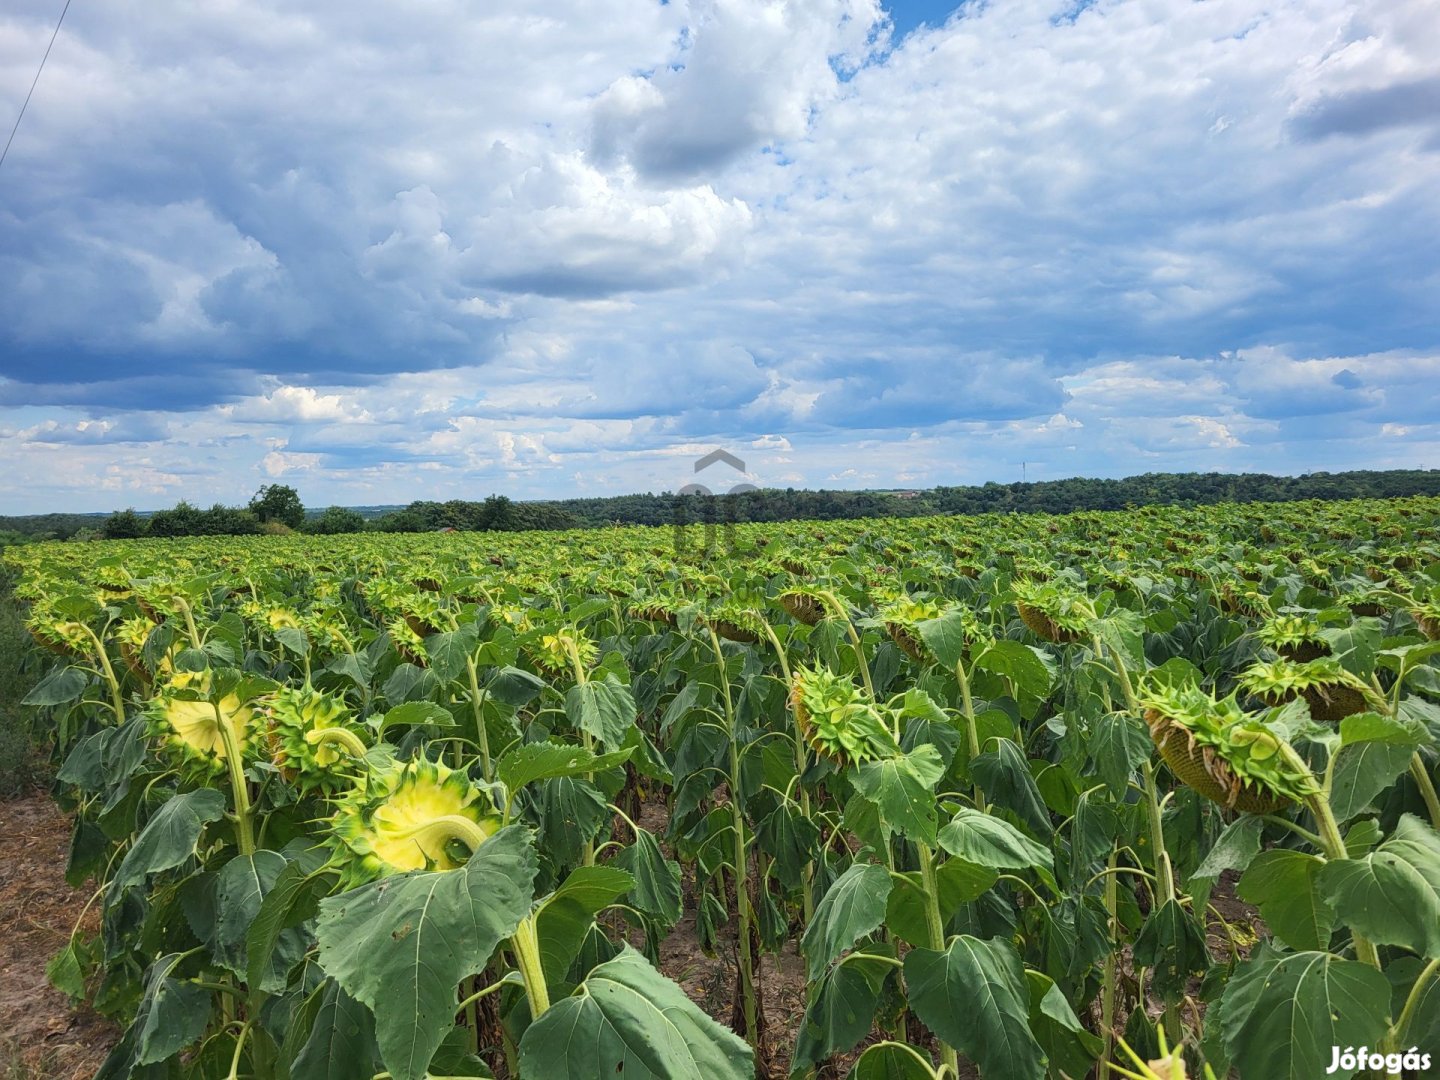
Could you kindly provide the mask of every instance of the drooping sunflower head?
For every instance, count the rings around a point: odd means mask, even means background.
[[[703,616],[706,624],[713,627],[718,635],[727,640],[744,643],[754,643],[759,641],[764,633],[764,629],[759,618],[754,611],[736,603],[722,603],[711,606]]]
[[[1243,579],[1238,582],[1223,581],[1219,587],[1219,598],[1221,606],[1227,613],[1256,616],[1266,611],[1267,599],[1249,582]]]
[[[1339,659],[1326,656],[1302,664],[1282,658],[1271,662],[1257,662],[1241,674],[1238,681],[1241,688],[1272,707],[1283,704],[1303,696],[1314,720],[1326,723],[1338,723],[1342,718],[1368,709],[1368,689],[1363,681],[1340,665]]]
[[[207,771],[218,772],[225,767],[231,745],[243,757],[248,747],[255,710],[234,692],[223,695],[216,703],[209,700],[211,681],[208,673],[178,672],[151,700],[147,715],[152,733],[160,738],[168,749],[188,764],[198,765]]]
[[[1321,634],[1321,626],[1313,616],[1301,614],[1284,614],[1265,621],[1256,632],[1256,637],[1287,659],[1302,662],[1314,660],[1329,653],[1330,649]]]
[[[804,588],[793,588],[781,592],[777,598],[784,610],[801,623],[813,626],[822,621],[827,616],[827,604],[823,597],[812,590]]]
[[[599,646],[582,630],[577,627],[565,627],[544,635],[531,648],[531,654],[536,664],[550,674],[573,673],[576,659],[585,670],[591,669],[599,658]]]
[[[332,861],[341,871],[347,887],[410,870],[451,870],[463,865],[478,847],[501,827],[501,819],[485,792],[460,771],[422,758],[404,762],[391,762],[370,773],[363,786],[358,786],[342,799],[333,818]]]
[[[302,620],[301,628],[310,640],[332,649],[345,649],[350,641],[349,629],[341,612],[336,607],[327,606],[314,609]]]
[[[122,620],[116,624],[113,632],[123,660],[130,671],[144,681],[148,683],[152,677],[144,662],[144,648],[151,634],[159,625],[142,613]]]
[[[1318,791],[1313,776],[1296,768],[1282,750],[1280,738],[1258,719],[1245,713],[1231,696],[1219,701],[1192,684],[1181,687],[1149,687],[1141,699],[1145,720],[1161,756],[1178,778],[1203,796],[1229,808],[1255,813],[1270,813]]]
[[[1383,590],[1366,587],[1364,588],[1352,588],[1336,592],[1334,596],[1335,606],[1348,608],[1352,615],[1363,617],[1379,617],[1386,613],[1393,598]]]
[[[1440,640],[1440,601],[1433,600],[1414,606],[1410,612],[1422,634],[1429,640]]]
[[[364,755],[365,747],[360,726],[354,722],[349,709],[341,699],[310,688],[281,687],[263,703],[261,715],[267,745],[273,762],[287,779],[303,792],[321,791],[330,794],[349,786],[354,759]]]
[[[629,612],[632,617],[643,621],[661,623],[672,627],[677,625],[679,612],[685,605],[682,601],[663,595],[652,595],[639,600],[630,607]]]
[[[786,572],[799,577],[807,577],[812,575],[813,569],[809,559],[801,552],[791,549],[785,549],[774,553],[773,557],[778,565]]]
[[[1089,613],[1085,598],[1066,589],[1048,582],[1038,583],[1030,580],[1016,579],[1012,584],[1018,613],[1025,625],[1041,638],[1054,643],[1065,644],[1082,640],[1086,637]]]
[[[853,765],[880,758],[898,755],[900,749],[894,735],[881,710],[849,677],[834,673],[825,668],[807,669],[802,667],[795,672],[790,699],[801,735],[815,752],[842,765]]]
[[[68,656],[84,656],[93,649],[93,644],[84,624],[47,609],[36,606],[26,621],[27,628],[37,643],[57,654]]]
[[[383,619],[393,618],[401,613],[405,601],[413,590],[403,583],[383,576],[379,576],[363,581],[360,585],[360,589],[371,612],[376,618]]]
[[[423,666],[427,663],[423,638],[411,626],[404,617],[391,619],[386,625],[386,630],[393,645],[402,658],[412,663]]]
[[[944,609],[937,601],[906,596],[897,599],[881,608],[880,616],[896,645],[918,662],[924,663],[930,658],[916,625],[944,615]]]
[[[438,632],[446,625],[446,614],[443,600],[438,594],[428,591],[410,591],[398,600],[397,606],[405,622],[422,638]]]
[[[130,578],[122,563],[103,561],[95,567],[92,573],[92,580],[104,592],[116,599],[121,599],[131,594]]]

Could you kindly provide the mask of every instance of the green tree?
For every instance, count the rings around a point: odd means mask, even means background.
[[[143,519],[130,507],[125,510],[115,512],[106,521],[102,527],[102,534],[107,539],[130,539],[142,537],[147,534],[147,522]]]
[[[482,513],[482,528],[490,530],[508,530],[513,528],[513,503],[507,496],[491,494],[484,502]]]
[[[196,533],[198,535],[252,535],[262,532],[261,524],[254,512],[245,508],[228,507],[216,502],[209,510],[201,511]]]
[[[364,516],[354,509],[338,506],[331,506],[313,520],[306,523],[306,531],[317,534],[333,534],[352,533],[364,531],[366,524]]]
[[[263,523],[278,522],[292,529],[299,529],[304,521],[305,510],[297,491],[288,485],[271,484],[262,486],[251,500],[248,509]]]
[[[150,535],[160,537],[190,536],[199,534],[203,512],[182,498],[174,508],[155,512],[150,519]]]
[[[374,526],[379,532],[420,532],[430,528],[421,510],[416,509],[416,503],[411,506],[384,514],[375,521]]]

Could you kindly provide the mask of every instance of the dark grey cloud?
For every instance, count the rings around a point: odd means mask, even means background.
[[[826,382],[807,418],[812,423],[841,428],[890,429],[941,424],[954,421],[998,421],[1047,416],[1062,410],[1069,396],[1044,364],[1035,359],[954,354],[911,365],[874,360],[844,378]]]
[[[1321,96],[1291,121],[1292,130],[1302,139],[1319,139],[1333,135],[1362,136],[1395,128],[1422,127],[1440,130],[1440,75],[1371,89],[1355,90]]]
[[[156,415],[131,413],[112,416],[103,416],[71,422],[46,421],[20,432],[10,434],[31,443],[66,446],[100,446],[116,444],[139,444],[159,442],[168,438],[169,425]]]

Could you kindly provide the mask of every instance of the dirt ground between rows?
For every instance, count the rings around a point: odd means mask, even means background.
[[[64,879],[71,833],[70,822],[47,793],[40,792],[0,803],[0,1076],[8,1080],[90,1080],[119,1036],[115,1025],[86,1008],[73,1008],[67,996],[50,986],[45,974],[46,963],[64,946],[89,896],[87,889],[72,889]],[[86,916],[86,931],[98,930],[98,917],[93,908]]]

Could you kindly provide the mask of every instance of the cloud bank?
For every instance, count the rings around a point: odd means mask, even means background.
[[[0,496],[8,512],[245,499],[259,484],[284,477],[313,505],[508,494],[527,497],[679,488],[689,454],[722,444],[741,452],[762,484],[886,486],[1017,478],[1023,460],[1030,478],[1200,468],[1284,471],[1433,464],[1437,446],[1440,265],[1440,27],[1427,0],[1385,4],[1240,0],[1013,0],[958,9],[863,0],[706,0],[409,5],[249,0],[218,6],[126,0],[71,12],[0,178]],[[0,18],[0,116],[17,110],[56,14],[41,0],[17,0]]]

